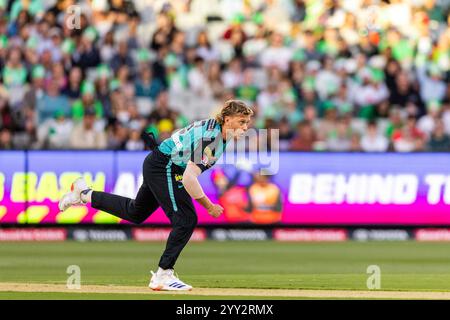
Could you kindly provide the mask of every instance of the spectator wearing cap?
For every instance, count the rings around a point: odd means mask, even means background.
[[[74,121],[81,121],[83,117],[85,110],[89,109],[93,109],[99,119],[103,118],[103,107],[101,103],[96,98],[96,92],[94,84],[92,82],[84,81],[81,87],[81,98],[75,101],[72,106],[72,117]]]
[[[73,69],[72,62],[72,56],[75,51],[76,47],[75,41],[72,38],[68,37],[62,41],[60,48],[61,48],[61,56],[62,54],[61,60],[64,66],[69,71],[72,67]]]
[[[389,97],[389,92],[386,85],[383,81],[384,77],[384,74],[382,70],[374,68],[370,69],[363,70],[363,76],[364,82],[355,93],[354,97],[355,101],[359,108],[359,116],[368,119],[373,117],[377,106]]]
[[[118,103],[119,104],[125,104],[125,102],[126,98],[120,84],[119,80],[115,79],[111,79],[109,82],[109,87],[111,104],[112,108],[113,111],[121,108],[117,108]]]
[[[64,112],[60,110],[56,110],[53,118],[47,120],[38,128],[37,132],[37,136],[39,148],[50,149],[68,149],[70,146],[70,141],[71,133],[73,129],[73,122],[66,116]]]
[[[370,120],[367,125],[367,128],[361,139],[361,145],[362,151],[369,152],[384,152],[388,150],[389,145],[389,141],[383,134],[379,132],[376,120]]]
[[[71,134],[70,143],[70,147],[74,149],[102,149],[106,148],[107,144],[106,133],[102,130],[98,130],[95,125],[97,112],[94,108],[90,107],[85,110],[83,115],[82,122],[76,125],[73,130]]]
[[[188,86],[188,77],[187,79],[188,70],[187,66],[182,63],[175,54],[169,53],[164,59],[165,77],[167,85],[168,90],[172,93],[176,94],[183,93],[187,90]],[[154,70],[155,77],[156,76],[155,69]]]
[[[160,120],[157,125],[158,135],[158,137],[159,141],[163,141],[171,136],[171,134],[174,129],[174,122],[171,120],[167,118]]]
[[[110,119],[113,117],[112,106],[111,88],[110,83],[111,78],[112,74],[111,70],[104,64],[100,64],[97,68],[95,84],[96,91],[96,95],[98,100],[101,104],[103,109],[103,115],[106,119]]]
[[[78,66],[84,70],[88,68],[96,67],[101,62],[100,58],[100,54],[94,43],[97,37],[97,31],[92,27],[87,27],[83,32],[81,38],[77,47],[72,56],[72,61],[74,66]]]
[[[324,114],[324,118],[320,119],[320,123],[318,125],[317,129],[321,135],[325,138],[329,137],[331,135],[338,130],[336,128],[338,121],[339,117],[339,113],[337,107],[330,101],[326,101],[322,104],[321,109],[323,109]]]
[[[37,111],[38,123],[41,124],[46,120],[52,118],[57,110],[61,111],[66,117],[69,117],[71,113],[71,109],[69,101],[66,96],[62,95],[60,92],[58,81],[52,80],[48,84],[46,92],[41,98],[37,100]]]
[[[22,39],[26,39],[24,50],[24,58],[25,58],[24,62],[27,67],[29,70],[34,66],[38,64],[39,64],[39,55],[37,51],[38,41],[38,37],[29,34],[31,30],[30,26],[25,26],[27,27],[22,28],[20,33],[23,33]]]
[[[235,12],[230,18],[230,22],[228,27],[223,34],[223,39],[228,40],[233,47],[235,51],[234,56],[239,58],[242,57],[242,46],[244,42],[248,39],[248,37],[244,29],[243,24],[245,18],[243,14],[239,12]],[[228,15],[231,12],[227,12]]]
[[[41,65],[37,65],[33,67],[31,74],[31,78],[32,82],[25,94],[23,99],[21,108],[30,108],[36,110],[37,100],[43,97],[45,92],[45,68]]]

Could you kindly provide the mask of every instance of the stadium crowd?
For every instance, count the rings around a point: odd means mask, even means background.
[[[147,0],[90,0],[86,1],[0,0],[0,149],[89,149],[142,150],[146,147],[140,137],[142,130],[154,132],[160,141],[191,121],[212,116],[224,101],[234,98],[246,101],[255,108],[254,127],[260,129],[279,129],[279,150],[300,151],[450,151],[450,2],[443,0],[192,0],[153,1]]]

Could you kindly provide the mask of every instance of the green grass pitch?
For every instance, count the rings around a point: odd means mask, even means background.
[[[229,242],[207,241],[200,243],[189,243],[180,257],[175,269],[181,279],[197,288],[311,289],[334,290],[367,290],[366,282],[370,274],[366,273],[368,265],[378,265],[381,270],[381,289],[391,291],[450,291],[450,243],[386,242],[302,243],[284,243],[271,241],[253,242]],[[148,283],[150,270],[156,270],[160,255],[166,243],[160,242],[70,242],[40,243],[32,242],[12,243],[4,242],[0,244],[0,283],[30,283],[65,284],[69,276],[66,272],[68,265],[78,265],[81,269],[81,285],[108,285],[146,287]],[[0,299],[170,299],[180,297],[169,294],[153,296],[134,294],[31,293],[9,292],[0,292]],[[205,299],[194,295],[179,299]],[[252,298],[258,297],[239,297],[239,299]],[[220,299],[228,297],[216,296]]]

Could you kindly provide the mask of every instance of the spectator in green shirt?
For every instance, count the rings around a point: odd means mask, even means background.
[[[238,86],[235,90],[236,97],[241,100],[243,100],[249,103],[252,103],[256,101],[258,95],[260,90],[259,89],[254,83],[253,78],[253,71],[250,69],[245,69],[243,73],[243,79],[242,84]]]
[[[81,90],[81,98],[75,101],[72,106],[72,117],[74,121],[82,121],[85,110],[92,107],[95,111],[97,118],[103,118],[103,108],[101,103],[96,99],[95,95],[96,93],[94,84],[90,82],[85,81],[82,85]]]
[[[8,87],[23,86],[26,82],[28,73],[25,67],[22,62],[22,55],[21,51],[19,47],[13,47],[10,51],[7,60],[6,64],[3,70],[2,75],[3,83]]]

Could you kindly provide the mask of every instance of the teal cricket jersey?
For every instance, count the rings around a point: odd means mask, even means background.
[[[163,141],[158,148],[163,153],[171,156],[171,162],[185,169],[189,160],[195,163],[203,172],[213,166],[223,153],[228,142],[222,138],[222,126],[214,119],[206,119],[194,122],[188,126],[173,133],[171,137]]]

